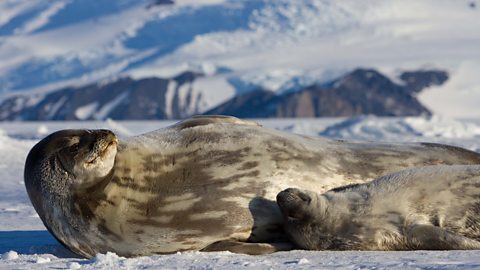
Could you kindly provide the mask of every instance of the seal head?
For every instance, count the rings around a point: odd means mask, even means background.
[[[292,241],[299,247],[305,249],[317,250],[336,249],[337,241],[332,236],[325,232],[332,221],[326,219],[328,208],[328,199],[324,196],[320,195],[308,190],[302,190],[295,188],[288,188],[277,195],[276,199],[278,205],[282,212],[284,219],[285,231]]]
[[[74,230],[80,228],[79,221],[71,216],[72,209],[71,200],[73,192],[82,189],[87,189],[105,178],[112,172],[114,166],[118,140],[114,133],[108,130],[62,130],[49,135],[34,146],[27,156],[24,173],[25,187],[35,209],[48,229],[60,242],[65,243],[63,238],[74,232],[68,229],[72,225]]]

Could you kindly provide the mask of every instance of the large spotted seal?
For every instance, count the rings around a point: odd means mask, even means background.
[[[456,147],[434,144],[394,144],[340,141],[296,135],[263,128],[256,123],[229,117],[205,116],[190,119],[169,127],[120,141],[109,130],[65,130],[51,134],[34,146],[27,157],[25,169],[25,184],[33,205],[46,226],[58,240],[78,254],[89,257],[101,252],[113,251],[122,256],[132,256],[174,252],[184,250],[225,250],[254,254],[271,252],[290,248],[281,243],[283,217],[274,200],[278,192],[290,186],[321,191],[348,184],[365,182],[379,176],[409,167],[432,164],[479,164],[480,154]]]
[[[369,183],[349,186],[332,190],[322,194],[311,191],[289,188],[277,194],[277,202],[285,216],[285,228],[287,233],[298,246],[305,249],[320,250],[393,250],[432,249],[436,250],[457,249],[480,249],[480,165],[437,165],[408,169],[381,177]]]

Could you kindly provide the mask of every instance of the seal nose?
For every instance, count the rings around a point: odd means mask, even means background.
[[[118,141],[117,137],[112,131],[105,129],[101,129],[96,131],[97,136],[97,140],[107,141],[108,142],[113,142],[117,143]]]
[[[303,192],[301,192],[297,194],[300,199],[308,204],[310,204],[312,200],[312,198],[307,194]]]
[[[118,144],[118,140],[116,136],[112,131],[105,129],[99,129],[97,130],[87,130],[87,132],[88,136],[85,136],[85,138],[83,142],[83,145],[89,149],[89,151],[99,152],[104,150],[109,146],[113,144]]]
[[[277,199],[277,204],[282,208],[287,204],[285,203],[296,201],[301,201],[307,204],[310,204],[312,200],[311,196],[299,189],[295,188],[288,188],[284,190],[277,194],[276,201]]]

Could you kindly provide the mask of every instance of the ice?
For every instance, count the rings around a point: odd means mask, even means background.
[[[107,254],[97,254],[97,256],[96,257],[92,259],[92,265],[97,266],[95,267],[106,268],[115,269],[119,267],[120,266],[122,261],[127,260],[123,257],[120,257],[114,253],[110,252],[105,253]]]
[[[414,129],[422,133],[423,136],[428,137],[439,137],[450,138],[469,139],[480,138],[480,127],[477,123],[473,123],[465,121],[459,121],[453,118],[443,116],[435,115],[430,118],[407,118],[403,121]]]
[[[298,260],[297,264],[301,265],[304,264],[308,264],[311,262],[309,260],[305,258],[300,258],[302,259]]]
[[[59,244],[45,228],[30,203],[23,184],[23,168],[26,155],[30,149],[44,135],[38,136],[37,132],[41,129],[48,133],[63,128],[107,128],[115,130],[120,136],[130,136],[171,125],[173,121],[116,121],[108,120],[103,122],[78,122],[0,123],[0,269],[221,269],[371,269],[477,269],[480,264],[480,251],[416,251],[394,252],[326,251],[293,251],[257,256],[235,254],[228,252],[180,252],[169,255],[146,256],[135,258],[124,258],[112,253],[98,254],[92,259],[79,258]],[[264,126],[290,132],[312,135],[325,134],[335,138],[380,140],[397,142],[404,141],[445,142],[480,151],[479,130],[480,120],[459,120],[438,116],[427,118],[418,117],[398,118],[384,118],[369,116],[350,118],[300,119],[263,119],[257,120]],[[35,139],[28,139],[32,134],[37,134]]]
[[[39,257],[36,259],[36,263],[39,264],[47,263],[51,261],[51,259],[47,257]]]
[[[395,119],[387,119],[384,121],[379,120],[379,118],[374,116],[360,116],[349,118],[342,122],[329,127],[320,133],[321,135],[334,138],[352,139],[392,141],[399,137],[403,136],[412,139],[412,137],[417,137],[422,134],[413,128],[401,118]],[[426,121],[422,119],[421,121]]]
[[[7,252],[2,254],[1,257],[2,260],[15,260],[19,258],[18,253],[15,251],[9,251]]]
[[[81,268],[81,265],[79,263],[75,262],[70,262],[67,264],[67,268],[72,270],[76,270]]]

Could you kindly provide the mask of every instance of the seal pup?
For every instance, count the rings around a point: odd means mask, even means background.
[[[419,250],[480,249],[480,165],[438,165],[408,169],[381,177],[369,183],[354,185],[336,189],[322,194],[311,191],[289,188],[277,194],[277,202],[285,218],[285,230],[294,243],[300,248],[314,250]]]
[[[339,186],[368,181],[382,175],[409,167],[433,164],[480,164],[480,154],[456,147],[436,144],[398,144],[340,141],[297,135],[264,128],[253,122],[230,117],[214,116],[203,116],[189,119],[163,129],[120,140],[109,130],[66,130],[53,133],[34,146],[27,157],[24,174],[26,188],[33,205],[47,228],[63,244],[82,256],[91,257],[97,253],[114,252],[122,256],[133,256],[169,253],[186,250],[202,250],[207,251],[224,250],[252,254],[266,253],[293,248],[283,233],[283,217],[274,199],[278,192],[290,186],[320,191],[325,191]]]

